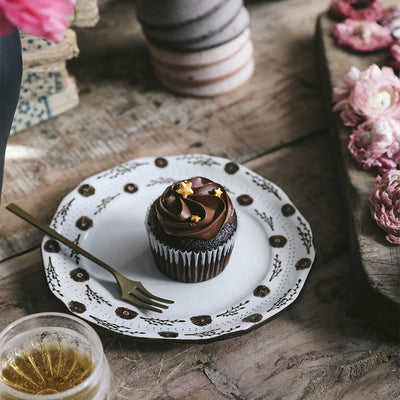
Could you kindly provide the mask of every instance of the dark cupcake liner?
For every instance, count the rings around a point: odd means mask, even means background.
[[[169,246],[161,242],[148,230],[149,242],[157,268],[165,275],[170,278],[177,281],[191,283],[200,282],[214,278],[224,270],[229,261],[236,237],[236,231],[226,243],[210,250],[198,252],[192,251],[183,251]]]

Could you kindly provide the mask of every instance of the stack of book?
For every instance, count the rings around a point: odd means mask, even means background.
[[[78,89],[75,79],[67,70],[66,61],[79,55],[79,51],[76,34],[72,27],[93,27],[99,19],[99,12],[97,0],[77,0],[75,11],[71,16],[68,29],[64,32],[63,39],[58,43],[54,43],[37,36],[21,33],[21,43],[23,63],[23,72],[20,96],[11,130],[11,134],[27,128],[73,108],[78,105],[79,101]]]
[[[99,7],[98,3],[102,0],[77,0],[75,10],[72,16],[71,15],[70,25],[77,27],[91,27],[95,26],[99,19]]]

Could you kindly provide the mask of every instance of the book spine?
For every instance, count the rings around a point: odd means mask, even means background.
[[[25,69],[23,73],[20,94],[19,101],[27,101],[36,99],[45,96],[49,96],[61,92],[66,87],[68,75],[65,63],[51,65],[44,67],[36,67]]]
[[[99,9],[97,0],[77,0],[76,3],[75,10],[69,21],[70,26],[77,27],[91,27],[95,26],[99,19]]]
[[[21,101],[18,103],[10,134],[13,134],[22,130],[30,127],[73,108],[79,104],[79,97],[75,79],[71,76],[68,76],[65,89],[58,93],[48,96],[44,96],[28,101]]]
[[[77,42],[76,33],[71,29],[67,29],[64,33],[63,39],[58,43],[51,42],[37,36],[21,33],[21,37],[22,55],[24,68],[29,68],[40,65],[46,65],[50,63],[54,63],[67,60],[78,56],[79,50]]]

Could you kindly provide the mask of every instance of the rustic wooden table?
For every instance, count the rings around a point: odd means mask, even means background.
[[[95,327],[101,338],[117,383],[117,399],[194,399],[198,400],[219,399],[400,399],[400,346],[391,338],[370,325],[358,312],[354,295],[354,283],[342,206],[339,199],[336,171],[327,133],[327,124],[321,94],[314,35],[317,15],[327,9],[328,0],[251,1],[247,3],[252,19],[252,34],[256,55],[256,72],[251,81],[243,88],[227,96],[201,100],[175,96],[165,91],[155,80],[139,26],[135,21],[135,5],[131,0],[120,0],[109,4],[96,28],[78,31],[81,56],[69,65],[79,82],[82,103],[77,109],[12,137],[8,145],[16,150],[7,159],[0,222],[0,330],[15,319],[31,313],[50,311],[69,312],[49,291],[45,277],[39,247],[43,235],[3,209],[10,201],[19,204],[44,221],[49,222],[62,198],[88,176],[136,157],[198,152],[225,156],[250,168],[279,185],[290,197],[312,226],[317,256],[302,293],[295,303],[259,328],[242,336],[206,344],[184,344],[139,341]]]

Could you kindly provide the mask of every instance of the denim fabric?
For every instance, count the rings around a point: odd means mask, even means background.
[[[10,35],[0,36],[0,201],[3,177],[5,151],[10,130],[15,111],[19,96],[22,72],[22,61],[20,40],[18,31],[15,29]]]

